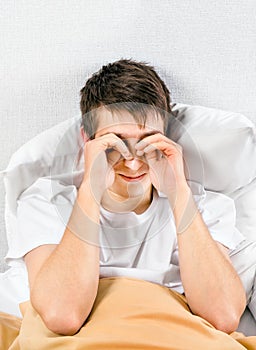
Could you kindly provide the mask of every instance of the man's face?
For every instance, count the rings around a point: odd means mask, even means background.
[[[95,139],[109,133],[113,133],[121,139],[123,140],[133,157],[129,160],[125,159],[120,155],[120,159],[114,164],[113,168],[115,175],[115,181],[109,189],[111,192],[119,196],[124,200],[128,198],[140,196],[147,192],[152,186],[149,175],[149,167],[144,157],[137,157],[135,149],[135,144],[139,141],[150,135],[157,133],[164,133],[164,127],[163,122],[160,116],[156,117],[154,114],[149,114],[145,126],[138,125],[130,113],[124,110],[114,114],[110,112],[106,108],[101,108],[101,110],[98,114],[99,122],[97,130],[95,134]]]

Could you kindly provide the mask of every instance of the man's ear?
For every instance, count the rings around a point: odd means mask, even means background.
[[[84,141],[85,142],[86,142],[90,139],[89,138],[85,132],[83,126],[80,127],[80,132],[82,137]]]

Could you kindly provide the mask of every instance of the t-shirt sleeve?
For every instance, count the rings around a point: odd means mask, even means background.
[[[222,244],[231,250],[235,249],[245,238],[241,233],[236,227],[236,210],[234,202],[231,198],[223,194],[209,191],[205,191],[205,195],[201,202],[199,206],[199,210],[205,223],[208,228],[210,233],[214,240]]]
[[[9,248],[5,259],[8,265],[14,265],[16,261],[20,260],[26,253],[39,246],[47,244],[58,244],[63,236],[66,227],[73,208],[74,203],[77,195],[77,188],[73,185],[66,185],[59,180],[47,178],[40,178],[31,186],[24,191],[17,200],[17,212],[15,220],[15,228],[12,232],[8,240],[8,244]]]

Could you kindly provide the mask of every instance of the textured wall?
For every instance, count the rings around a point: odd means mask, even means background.
[[[123,57],[147,61],[156,66],[170,87],[175,101],[226,109],[243,113],[256,122],[256,8],[254,0],[241,1],[221,0],[214,1],[192,0],[155,1],[145,0],[118,1],[114,0],[41,0],[9,0],[0,2],[0,81],[1,139],[0,170],[5,167],[11,154],[22,144],[41,131],[67,118],[79,113],[79,91],[89,74],[96,70],[103,64]],[[0,183],[0,257],[4,254],[6,249],[3,216],[3,187]]]

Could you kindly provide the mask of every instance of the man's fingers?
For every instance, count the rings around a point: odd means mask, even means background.
[[[128,148],[124,142],[118,137],[114,134],[109,134],[105,136],[105,139],[103,135],[102,139],[104,138],[105,145],[107,153],[110,154],[112,150],[114,152],[116,151],[120,153],[125,159],[130,159],[132,156]],[[115,159],[116,158],[116,154],[112,157]]]
[[[173,149],[178,151],[182,151],[182,147],[178,144],[173,141],[162,134],[158,133],[144,138],[144,139],[137,143],[135,147],[137,151],[141,151],[145,150],[148,145],[151,145],[162,151],[166,150],[167,149]],[[149,151],[151,150],[149,147]]]
[[[145,154],[146,155],[153,152],[157,150],[159,152],[164,156],[169,157],[179,154],[180,156],[182,153],[182,149],[179,145],[173,146],[172,144],[168,143],[164,140],[159,140],[161,141],[156,142],[146,145],[144,145],[144,148],[141,148],[136,152],[138,156]]]
[[[121,158],[121,154],[113,148],[109,148],[111,149],[107,149],[106,152],[107,159],[110,165],[113,165],[118,162]]]
[[[125,159],[129,159],[133,158],[128,148],[122,139],[121,139],[114,134],[110,133],[96,138],[91,141],[87,142],[87,147],[89,143],[93,143],[92,148],[92,153],[96,154],[100,151],[105,151],[108,159],[112,164],[116,163],[121,157],[121,156],[125,158]]]
[[[126,159],[128,159],[132,158],[132,156],[129,150],[125,144],[120,138],[113,147]]]
[[[164,156],[165,152],[169,149],[168,144],[167,146],[165,142],[159,142],[157,143],[149,144],[142,150],[137,151],[137,155],[143,155],[143,154],[149,159],[154,157],[158,159],[159,159]]]

